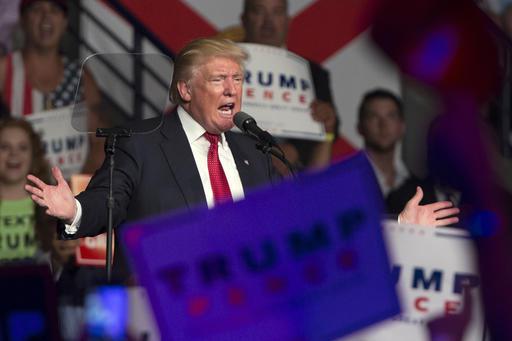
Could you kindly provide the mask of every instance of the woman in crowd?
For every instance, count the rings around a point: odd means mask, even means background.
[[[35,206],[28,193],[24,189],[27,174],[37,174],[46,179],[50,179],[49,168],[44,156],[44,151],[39,137],[28,122],[22,119],[14,119],[10,118],[0,121],[0,259],[2,263],[19,261],[39,262],[48,260],[48,255],[52,255],[52,268],[60,267],[74,252],[75,242],[57,241],[55,237],[55,221],[44,213],[44,209]]]
[[[88,116],[90,128],[98,126],[99,116],[95,114],[101,101],[100,93],[96,84],[90,73],[85,70],[81,77],[81,65],[76,61],[71,61],[61,53],[61,43],[67,29],[68,21],[67,13],[68,9],[67,0],[21,0],[20,5],[20,27],[22,28],[24,41],[22,49],[0,58],[0,99],[5,103],[12,117],[25,117],[30,114],[72,105],[77,101],[84,100],[90,113]],[[89,141],[90,147],[90,152],[83,171],[92,173],[101,163],[103,159],[103,141],[94,138]],[[74,98],[80,85],[79,98]]]

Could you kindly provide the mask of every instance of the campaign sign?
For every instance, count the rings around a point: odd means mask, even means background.
[[[212,210],[202,209],[179,215],[170,215],[132,224],[124,229],[122,237],[138,278],[147,291],[163,339],[180,340],[321,340],[333,339],[399,313],[399,308],[380,226],[382,199],[371,167],[363,153],[358,155],[321,173],[305,176],[295,181],[286,181],[277,186],[247,194],[245,200],[221,205]]]
[[[93,237],[88,237],[80,238],[75,254],[76,264],[80,266],[81,265],[99,266],[106,267],[106,256],[107,252],[106,248],[107,244],[107,233],[103,233]],[[75,174],[71,176],[70,185],[72,191],[75,196],[85,190],[92,176],[88,174]],[[112,246],[112,253],[114,256],[115,246],[114,248],[115,243],[113,241],[115,237],[115,233],[113,231]]]
[[[264,45],[248,43],[244,43],[240,44],[249,54],[249,58],[245,66],[245,77],[242,110],[253,116],[260,127],[276,136],[283,137],[318,140],[325,140],[325,131],[323,125],[312,119],[310,104],[315,98],[314,86],[308,61],[297,55],[285,49]]]
[[[475,261],[475,252],[471,238],[465,230],[454,228],[434,228],[399,224],[388,220],[383,227],[389,250],[392,274],[397,286],[397,290],[401,301],[402,313],[386,321],[343,339],[343,341],[381,341],[408,340],[427,341],[432,339],[427,326],[432,320],[448,319],[455,314],[460,314],[464,307],[463,286],[468,284],[472,299],[471,307],[466,307],[468,320],[462,341],[481,340],[484,334],[484,321],[480,298],[480,280]],[[454,332],[464,327],[454,324],[453,320],[449,323]],[[446,330],[433,331],[446,334]]]
[[[46,157],[51,165],[59,167],[66,179],[70,178],[72,174],[79,173],[84,165],[88,152],[88,137],[85,133],[76,131],[71,124],[72,117],[71,106],[32,114],[25,118],[32,123],[35,131],[39,133],[43,142]]]
[[[86,265],[106,267],[106,257],[107,252],[106,248],[107,242],[107,238],[106,233],[103,233],[94,237],[88,237],[80,238],[75,254],[76,256],[76,265]],[[112,241],[112,251],[114,255],[114,241]],[[113,233],[113,240],[115,237]]]

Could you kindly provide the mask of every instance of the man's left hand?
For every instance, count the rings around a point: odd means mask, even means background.
[[[454,217],[461,211],[458,208],[454,207],[452,202],[448,201],[443,201],[421,206],[419,203],[423,197],[423,190],[418,186],[416,193],[407,203],[404,209],[399,215],[399,222],[427,226],[445,226],[457,223],[459,221],[458,217]]]

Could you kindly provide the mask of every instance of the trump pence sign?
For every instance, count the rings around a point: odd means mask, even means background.
[[[364,155],[360,154],[321,173],[312,175],[247,194],[245,200],[220,205],[211,210],[201,209],[188,213],[161,217],[133,224],[124,230],[123,239],[141,284],[145,286],[162,336],[166,339],[179,340],[318,340],[333,339],[399,313],[399,308],[380,226],[382,199],[370,166]]]

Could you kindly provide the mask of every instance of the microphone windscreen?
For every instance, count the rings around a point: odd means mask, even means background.
[[[238,127],[241,131],[246,132],[247,130],[245,126],[246,123],[255,120],[250,115],[242,111],[238,112],[234,115],[233,121],[236,127]]]

